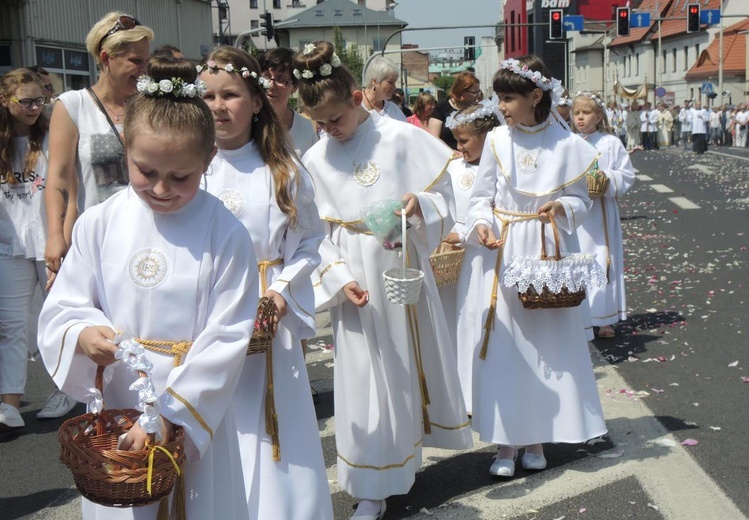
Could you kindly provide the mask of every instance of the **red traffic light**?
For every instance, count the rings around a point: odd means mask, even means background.
[[[553,12],[552,14],[552,18],[555,22],[556,21],[560,20],[561,16],[561,13],[559,12]]]
[[[620,18],[627,18],[629,13],[625,10],[620,10],[619,13]]]
[[[693,5],[689,7],[689,10],[690,14],[697,14],[699,11],[699,7]]]

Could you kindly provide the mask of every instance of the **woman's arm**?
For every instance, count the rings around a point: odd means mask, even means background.
[[[49,164],[46,182],[45,197],[48,231],[45,255],[45,260],[53,274],[59,270],[61,262],[69,247],[73,225],[77,216],[76,198],[77,188],[76,166],[77,148],[79,135],[78,130],[63,103],[57,102],[51,119],[49,145]]]

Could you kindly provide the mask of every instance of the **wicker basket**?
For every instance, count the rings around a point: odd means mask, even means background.
[[[402,264],[401,268],[392,268],[383,272],[383,276],[387,299],[392,303],[402,305],[414,304],[418,302],[420,291],[424,276],[424,273],[420,270],[406,267],[406,260],[407,240],[406,231],[407,225],[405,211],[401,211],[402,229],[402,248],[401,252]]]
[[[604,196],[610,184],[610,178],[600,171],[599,170],[596,174],[587,174],[588,193],[590,198],[600,198]]]
[[[439,287],[451,285],[455,285],[459,276],[461,265],[465,250],[457,246],[443,242],[438,248],[430,257],[430,263],[435,277],[436,285]]]
[[[585,298],[585,289],[573,292],[569,291],[565,286],[559,293],[552,293],[545,284],[539,293],[532,284],[525,292],[518,292],[518,297],[521,301],[524,308],[533,310],[538,309],[549,309],[574,307],[579,306]],[[553,217],[551,221],[555,246],[555,256],[549,257],[546,252],[545,225],[542,224],[541,233],[541,255],[540,259],[544,261],[561,261],[559,233]]]
[[[275,335],[277,327],[277,319],[276,321],[277,309],[275,302],[270,298],[264,297],[259,300],[257,314],[251,339],[247,349],[247,355],[267,352],[271,348],[272,340]]]
[[[112,507],[127,507],[147,505],[158,501],[170,493],[175,483],[178,473],[175,463],[181,467],[184,460],[184,429],[175,426],[171,439],[162,447],[173,456],[174,462],[160,449],[153,450],[153,462],[150,494],[147,489],[149,458],[150,449],[131,451],[117,449],[120,436],[131,428],[141,414],[137,409],[103,410],[99,414],[89,413],[64,421],[57,434],[61,444],[61,461],[71,470],[76,486],[83,496],[94,503]],[[96,387],[102,392],[103,373],[104,367],[99,366],[96,375]]]

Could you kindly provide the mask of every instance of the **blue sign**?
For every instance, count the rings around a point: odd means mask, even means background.
[[[582,15],[564,15],[563,20],[563,26],[566,31],[582,31],[584,26],[583,17]]]
[[[701,24],[706,25],[713,25],[719,23],[721,16],[720,9],[713,9],[709,10],[702,10],[700,13],[700,20]]]
[[[703,83],[701,86],[701,93],[704,94],[713,94],[714,92],[714,85],[711,83]]]
[[[651,24],[651,20],[650,13],[642,12],[632,12],[630,16],[630,27],[635,28],[649,28]]]

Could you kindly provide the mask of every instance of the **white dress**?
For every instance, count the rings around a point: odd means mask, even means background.
[[[594,146],[600,154],[598,162],[599,169],[606,174],[610,181],[609,187],[604,197],[593,199],[593,205],[587,218],[578,229],[578,235],[581,251],[595,254],[598,262],[608,275],[608,283],[604,286],[587,288],[586,302],[590,308],[592,325],[600,327],[614,324],[627,318],[627,314],[623,259],[624,255],[622,233],[618,203],[618,199],[634,185],[635,175],[629,155],[619,139],[609,134],[595,132],[586,136],[587,142]]]
[[[95,364],[76,347],[80,333],[86,326],[105,326],[135,337],[151,340],[194,341],[176,368],[174,356],[146,351],[153,364],[152,378],[161,404],[161,414],[171,422],[184,427],[186,433],[184,474],[187,518],[198,520],[209,518],[250,519],[247,510],[231,399],[241,372],[253,323],[247,311],[257,305],[257,273],[245,266],[256,261],[247,232],[215,197],[201,191],[177,213],[156,214],[129,188],[81,214],[74,228],[72,245],[40,314],[38,342],[46,367],[60,389],[77,400],[87,402],[88,389],[94,386]],[[139,394],[128,389],[137,378],[118,361],[105,369],[103,395],[107,409],[136,408]],[[155,519],[158,505],[122,509],[100,506],[83,499],[84,519]],[[259,379],[249,399],[262,399],[263,381]]]
[[[529,310],[523,308],[515,288],[508,288],[499,283],[495,315],[487,321],[490,328],[485,359],[474,358],[473,427],[479,434],[482,441],[510,445],[525,445],[548,442],[576,443],[604,434],[606,430],[584,330],[584,311],[580,308]],[[475,326],[487,340],[486,323],[493,289],[497,284],[494,266],[499,266],[500,276],[515,256],[539,256],[541,224],[535,216],[542,205],[555,199],[563,204],[567,217],[558,219],[562,252],[579,252],[575,230],[585,219],[590,203],[585,175],[594,165],[597,153],[579,137],[548,121],[535,127],[498,127],[487,136],[466,222],[469,240],[476,241],[475,227],[482,223],[492,227],[497,238],[503,237],[501,230],[505,228],[505,246],[492,253],[494,262],[483,265],[481,292],[476,295],[483,309]],[[547,233],[547,252],[552,246],[551,233]]]
[[[318,141],[318,136],[313,122],[294,110],[293,116],[292,127],[290,133],[296,153],[301,157],[306,153],[308,149]]]
[[[273,179],[253,141],[236,150],[219,150],[204,180],[206,189],[219,198],[250,232],[258,262],[268,262],[266,280],[260,280],[260,297],[266,287],[282,294],[288,305],[288,313],[281,319],[273,345],[273,391],[279,427],[280,461],[273,461],[271,437],[266,433],[264,400],[250,399],[257,380],[266,381],[265,354],[256,354],[249,357],[257,362],[246,364],[235,394],[234,404],[250,517],[259,520],[276,520],[332,519],[332,508],[315,413],[300,339],[315,336],[314,297],[310,275],[320,262],[319,245],[324,236],[314,200],[310,180],[306,173],[301,176],[302,182],[294,198],[298,213],[298,225],[291,229],[289,217],[277,206]]]
[[[375,500],[409,492],[420,464],[422,446],[462,449],[471,446],[471,435],[455,367],[455,359],[434,279],[427,258],[453,226],[451,184],[445,171],[452,151],[417,127],[370,114],[348,141],[340,142],[326,135],[305,155],[304,161],[315,182],[317,204],[328,234],[321,247],[322,261],[315,290],[317,308],[330,308],[335,344],[334,385],[339,485],[355,498]],[[425,271],[418,304],[403,307],[386,301],[382,272],[401,265],[398,253],[385,250],[376,238],[368,234],[360,215],[360,209],[386,199],[401,200],[406,192],[417,194],[425,220],[413,219],[408,239],[408,259],[411,266]],[[353,280],[370,293],[368,304],[360,309],[347,301],[341,288]],[[426,403],[419,377],[423,373],[430,404]],[[369,175],[356,175],[353,163],[359,163]]]
[[[478,307],[474,295],[476,290],[475,283],[480,281],[480,277],[471,277],[477,262],[481,262],[482,251],[476,247],[465,245],[465,219],[472,190],[478,169],[478,165],[472,165],[462,159],[452,160],[448,168],[454,193],[456,222],[452,230],[460,236],[462,242],[460,246],[466,249],[456,285],[443,286],[438,289],[445,314],[453,345],[456,349],[456,359],[459,379],[468,414],[472,414],[472,360],[476,344],[479,338],[473,325]]]

